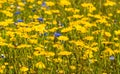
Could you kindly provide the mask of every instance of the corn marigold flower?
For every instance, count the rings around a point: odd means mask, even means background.
[[[75,70],[77,68],[73,65],[71,65],[70,68],[71,70]]]
[[[67,56],[72,54],[72,52],[66,51],[62,51],[57,54],[59,55],[66,55]]]
[[[23,72],[25,72],[29,70],[27,67],[21,67],[20,71],[21,70]]]
[[[36,62],[36,67],[42,69],[46,68],[44,64],[45,63],[39,62],[37,64]]]
[[[62,40],[65,41],[69,40],[69,38],[65,36],[60,36],[59,35],[58,40]]]
[[[116,5],[116,2],[115,2],[108,0],[106,1],[108,2],[104,3],[104,6],[112,6]]]

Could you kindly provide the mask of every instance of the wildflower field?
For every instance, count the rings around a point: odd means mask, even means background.
[[[0,74],[120,74],[120,0],[0,0]]]

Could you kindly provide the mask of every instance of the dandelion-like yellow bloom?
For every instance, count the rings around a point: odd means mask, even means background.
[[[62,6],[66,6],[71,5],[70,1],[68,0],[60,0],[60,3],[58,3]]]
[[[54,6],[55,4],[55,3],[51,1],[47,1],[46,4],[48,6]]]
[[[62,40],[65,41],[69,40],[69,38],[65,36],[60,36],[59,35],[58,40]]]
[[[88,36],[83,39],[88,40],[90,41],[94,39],[94,37],[92,36]]]
[[[23,72],[25,72],[29,70],[27,67],[22,67],[19,69]]]
[[[75,66],[71,65],[70,68],[71,70],[75,70],[77,68]]]
[[[67,56],[72,54],[72,52],[66,51],[62,51],[57,54],[59,55],[66,55]]]
[[[116,2],[108,0],[106,1],[108,2],[104,3],[104,6],[112,6],[116,5]]]
[[[36,67],[42,69],[46,68],[44,64],[45,63],[39,62],[37,64],[36,62]]]

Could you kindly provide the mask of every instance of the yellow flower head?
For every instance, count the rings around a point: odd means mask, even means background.
[[[104,3],[104,6],[112,6],[116,5],[116,2],[115,2],[108,0],[106,1],[108,2]]]
[[[36,63],[36,67],[42,69],[46,68],[45,67],[44,63],[41,62],[37,62],[39,63]]]
[[[66,51],[62,51],[57,54],[59,55],[67,55],[65,56],[70,55],[72,54],[72,52]]]
[[[28,70],[28,68],[26,67],[22,67],[19,69],[23,72],[29,71]]]
[[[69,38],[65,36],[60,36],[59,35],[58,40],[62,40],[65,41],[69,40]]]
[[[58,3],[62,6],[67,6],[72,4],[67,0],[60,0],[60,3]]]

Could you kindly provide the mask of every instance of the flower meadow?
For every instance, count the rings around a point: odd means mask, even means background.
[[[0,3],[0,74],[120,74],[120,1],[118,0],[1,0]]]

